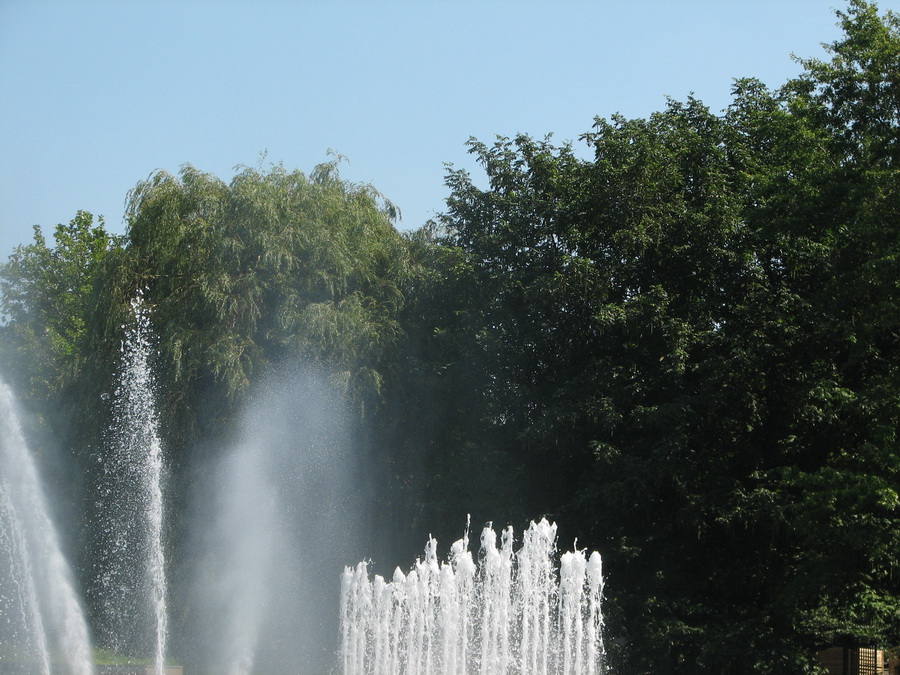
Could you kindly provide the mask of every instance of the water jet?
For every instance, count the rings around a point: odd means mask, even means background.
[[[93,671],[89,633],[69,567],[61,550],[56,530],[52,522],[35,461],[26,444],[12,392],[5,383],[0,382],[0,620],[0,667],[9,667],[20,672],[48,675],[59,667],[72,675],[91,675]]]
[[[556,562],[556,526],[543,519],[528,526],[518,551],[513,550],[514,534],[511,526],[503,530],[499,549],[496,543],[497,536],[490,523],[482,530],[478,565],[470,552],[468,531],[452,545],[448,561],[438,562],[436,541],[429,537],[424,554],[407,574],[397,568],[390,582],[379,575],[369,578],[367,561],[345,569],[341,577],[340,664],[345,675],[506,675],[510,673],[552,675],[593,675],[604,672],[601,599],[603,590],[602,565],[599,553],[580,550],[567,552]]]
[[[153,352],[149,311],[144,305],[142,295],[138,294],[131,304],[133,324],[124,326],[125,338],[122,344],[118,383],[112,398],[112,420],[107,437],[108,450],[103,462],[104,477],[100,498],[104,537],[100,558],[96,592],[103,617],[104,642],[115,651],[130,654],[152,652],[157,675],[163,675],[168,630],[166,564],[163,546],[164,507],[163,500],[164,465],[156,404],[156,383],[151,364]]]

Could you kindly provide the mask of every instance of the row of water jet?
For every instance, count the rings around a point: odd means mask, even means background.
[[[528,527],[519,550],[515,552],[512,526],[502,531],[500,547],[490,524],[482,530],[478,565],[469,549],[468,533],[452,545],[449,560],[438,562],[436,540],[429,538],[424,555],[406,575],[398,568],[389,582],[377,575],[370,580],[365,561],[343,571],[341,588],[341,661],[344,675],[507,675],[511,673],[550,675],[595,675],[603,671],[603,656],[601,599],[603,588],[601,557],[597,552],[576,551],[564,553],[556,566],[556,526],[545,519]]]
[[[16,411],[12,391],[0,381],[0,670],[25,674],[63,672],[72,675],[90,675],[93,671],[89,633],[68,566],[61,551],[56,531],[52,523],[34,459],[27,446]]]
[[[167,637],[167,596],[163,534],[163,496],[162,489],[164,466],[155,399],[156,387],[151,364],[153,352],[149,314],[139,294],[131,304],[135,324],[123,327],[126,331],[122,349],[122,364],[113,402],[113,423],[110,429],[110,452],[104,464],[104,486],[100,504],[105,520],[105,541],[97,583],[107,642],[114,649],[130,655],[149,649],[153,654],[157,675],[163,675]]]

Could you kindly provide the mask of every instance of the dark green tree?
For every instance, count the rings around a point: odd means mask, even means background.
[[[485,415],[470,436],[479,452],[498,450],[520,469],[529,509],[563,515],[583,539],[607,553],[611,579],[610,602],[611,657],[622,668],[637,672],[787,672],[814,669],[815,650],[831,644],[891,646],[900,641],[900,588],[896,569],[900,530],[897,424],[898,360],[897,78],[900,41],[896,18],[856,1],[841,16],[845,37],[833,46],[831,62],[805,61],[806,74],[775,92],[752,80],[736,81],[732,106],[716,116],[697,101],[675,102],[645,120],[601,119],[584,139],[594,149],[593,161],[577,161],[569,148],[521,137],[470,146],[486,171],[490,187],[479,190],[465,173],[450,172],[444,244],[479,283],[479,294],[456,300],[470,354],[488,373],[476,385]]]

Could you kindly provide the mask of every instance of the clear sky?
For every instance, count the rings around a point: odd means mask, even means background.
[[[464,146],[470,135],[485,141],[522,132],[538,137],[553,133],[555,141],[573,140],[590,129],[595,116],[644,117],[665,106],[666,96],[684,100],[692,92],[717,112],[729,104],[732,79],[752,75],[774,88],[801,71],[790,56],[824,57],[821,45],[840,36],[834,9],[847,6],[839,0],[647,0],[547,1],[453,0],[294,1],[0,0],[0,260],[17,244],[31,242],[31,225],[40,224],[47,233],[81,209],[104,215],[111,231],[124,232],[123,208],[128,190],[157,168],[176,172],[184,162],[229,181],[237,164],[256,165],[265,150],[269,161],[308,172],[333,149],[350,159],[341,172],[346,179],[371,183],[402,209],[402,229],[416,228],[443,208],[445,163],[478,171]],[[879,8],[897,11],[900,0],[881,0]]]

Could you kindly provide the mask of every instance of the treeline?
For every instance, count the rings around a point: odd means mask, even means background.
[[[395,207],[371,187],[342,181],[334,160],[307,175],[278,166],[244,168],[229,183],[185,165],[177,176],[159,171],[129,194],[126,235],[114,237],[87,212],[16,251],[0,271],[3,361],[33,410],[68,444],[88,484],[104,421],[102,394],[110,390],[131,298],[142,290],[158,336],[160,401],[175,484],[202,441],[206,452],[227,435],[251,385],[276,365],[297,359],[324,367],[354,406],[357,444],[374,465],[372,522],[403,565],[422,545],[422,531],[457,536],[466,513],[515,523],[546,514],[559,521],[563,536],[603,553],[608,577],[607,645],[616,670],[639,673],[814,672],[813,653],[830,645],[900,647],[900,18],[859,0],[839,14],[844,31],[825,61],[803,60],[804,73],[775,91],[752,79],[735,81],[732,104],[718,115],[696,100],[674,101],[647,119],[600,118],[583,138],[594,158],[581,160],[570,145],[525,137],[470,144],[490,183],[480,190],[465,171],[448,171],[446,212],[416,232],[398,234]]]

